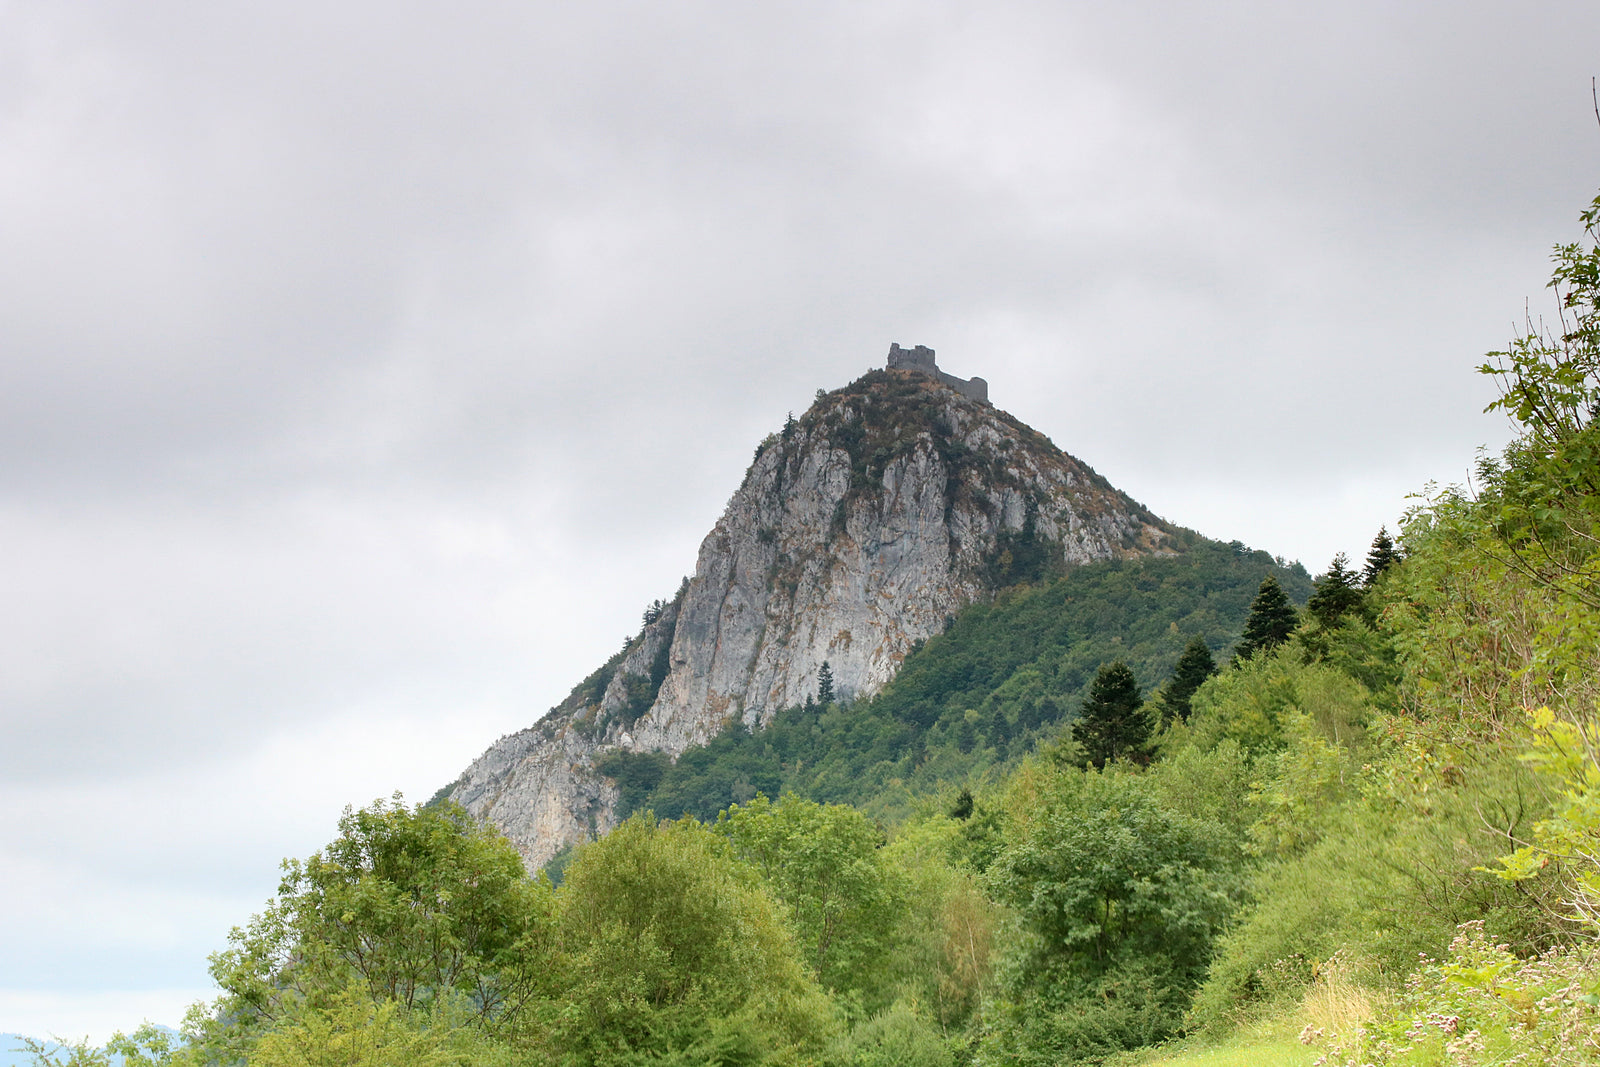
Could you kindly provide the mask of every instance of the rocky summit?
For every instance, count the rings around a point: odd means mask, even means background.
[[[448,796],[501,829],[535,869],[565,846],[611,829],[617,822],[618,789],[594,767],[597,758],[618,749],[676,755],[736,723],[759,728],[779,710],[815,698],[822,666],[829,665],[835,694],[844,701],[872,695],[891,679],[914,643],[940,631],[955,612],[1003,587],[1047,577],[1079,563],[1165,551],[1173,530],[1042,435],[987,402],[986,382],[955,378],[938,369],[931,349],[895,347],[888,368],[870,372],[844,388],[820,394],[810,409],[764,440],[725,513],[700,546],[695,571],[671,601],[652,604],[641,632],[536,725],[496,741],[448,790]]]

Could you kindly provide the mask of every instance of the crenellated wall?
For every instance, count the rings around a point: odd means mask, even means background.
[[[934,349],[919,345],[911,349],[903,349],[896,343],[891,343],[886,366],[891,370],[908,370],[923,373],[936,378],[970,399],[988,403],[986,380],[980,377],[963,379],[942,371],[936,365]]]

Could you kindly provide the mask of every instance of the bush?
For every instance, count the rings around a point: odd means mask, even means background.
[[[842,1067],[954,1067],[952,1049],[931,1022],[904,1003],[896,1004],[855,1028],[837,1049],[836,1058]]]
[[[1158,962],[1127,958],[1078,989],[997,1002],[984,1048],[995,1061],[1018,1067],[1050,1067],[1083,1062],[1098,1062],[1120,1051],[1154,1044],[1173,1036],[1180,1028],[1188,994]]]
[[[1360,965],[1361,980],[1380,988],[1396,986],[1421,954],[1437,955],[1445,950],[1460,923],[1482,919],[1496,935],[1531,953],[1551,946],[1555,937],[1544,901],[1482,870],[1514,846],[1514,838],[1527,837],[1544,810],[1527,769],[1508,752],[1491,750],[1451,762],[1445,775],[1425,755],[1392,745],[1360,772],[1365,792],[1329,806],[1314,828],[1317,839],[1262,867],[1251,888],[1255,902],[1220,942],[1218,955],[1196,1000],[1195,1021],[1207,1026],[1223,1025],[1299,999],[1313,978],[1312,964],[1342,951]]]
[[[1600,985],[1593,946],[1571,951],[1554,950],[1532,959],[1522,959],[1488,937],[1480,920],[1462,925],[1443,962],[1428,962],[1411,977],[1396,1009],[1352,1034],[1307,1032],[1303,1039],[1327,1044],[1330,1062],[1346,1067],[1362,1065],[1428,1065],[1444,1063],[1517,1063],[1558,1065],[1592,1063],[1600,1056]]]

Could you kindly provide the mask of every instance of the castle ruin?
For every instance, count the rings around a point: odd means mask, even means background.
[[[892,343],[888,354],[887,369],[913,371],[935,378],[967,397],[988,404],[986,380],[980,377],[963,379],[941,371],[936,365],[934,349],[919,345],[911,349],[902,349],[898,343]]]

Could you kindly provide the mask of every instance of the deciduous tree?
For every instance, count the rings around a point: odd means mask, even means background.
[[[890,976],[884,972],[897,936],[897,919],[905,904],[903,880],[885,864],[879,850],[885,839],[880,829],[859,810],[845,805],[823,805],[788,794],[775,804],[763,795],[744,805],[732,805],[719,819],[715,828],[731,842],[737,854],[756,867],[793,914],[803,950],[815,975],[826,989],[857,992],[869,1002],[883,999]]]
[[[552,929],[552,890],[547,881],[529,880],[517,851],[493,828],[481,826],[456,804],[409,807],[398,797],[357,810],[345,809],[335,841],[303,862],[287,859],[277,897],[245,928],[232,931],[229,948],[212,956],[212,975],[224,993],[209,1016],[199,1022],[199,1042],[233,1055],[246,1054],[258,1037],[304,1005],[325,1008],[347,991],[413,1011],[456,996],[469,1000],[480,1023],[506,1023],[531,1000],[550,969],[544,959]]]
[[[575,1067],[606,1067],[650,1063],[785,1063],[814,1057],[831,1032],[833,1010],[804,969],[781,910],[753,869],[737,859],[723,838],[691,819],[659,824],[650,813],[638,813],[602,839],[581,848],[568,871],[561,893],[562,1005],[542,1034],[555,1061]]]

